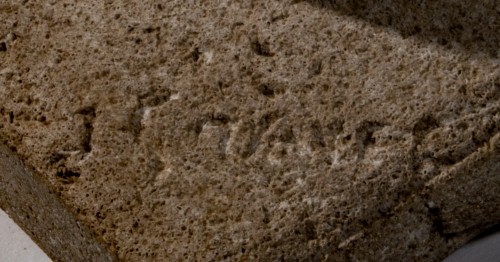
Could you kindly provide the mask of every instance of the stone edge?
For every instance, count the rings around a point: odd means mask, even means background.
[[[118,261],[117,257],[97,238],[93,235],[90,230],[77,220],[75,215],[70,212],[35,172],[28,169],[14,153],[4,145],[0,144],[0,206],[40,247],[53,261]]]

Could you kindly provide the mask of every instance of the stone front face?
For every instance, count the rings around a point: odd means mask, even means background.
[[[500,220],[500,158],[500,63],[494,49],[499,47],[483,37],[480,50],[463,48],[473,45],[475,33],[463,34],[463,41],[445,43],[429,37],[408,36],[390,26],[380,26],[369,19],[347,16],[342,10],[302,1],[62,1],[8,1],[0,6],[0,137],[57,192],[74,214],[104,240],[120,259],[127,261],[257,260],[261,261],[292,260],[373,261],[416,260],[439,260],[480,231]],[[491,39],[499,39],[499,15],[491,23]],[[433,28],[422,26],[422,36]]]

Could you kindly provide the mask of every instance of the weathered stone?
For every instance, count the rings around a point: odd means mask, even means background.
[[[75,218],[53,193],[48,189],[47,185],[22,164],[20,160],[4,145],[0,145],[0,205],[39,245],[44,251],[56,261],[113,261],[117,259],[106,248],[103,244],[96,240],[88,228],[79,222]],[[2,234],[2,238],[10,237]]]
[[[6,45],[0,56],[0,137],[60,199],[80,221],[96,233],[121,260],[127,261],[230,260],[433,261],[438,261],[485,228],[500,221],[500,131],[500,59],[500,20],[496,1],[360,1],[303,1],[287,0],[265,1],[60,1],[0,3],[0,39]]]

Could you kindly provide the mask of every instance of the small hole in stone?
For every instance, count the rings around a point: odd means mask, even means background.
[[[251,42],[251,47],[252,49],[257,55],[269,57],[274,55],[270,52],[270,49],[267,43],[262,43],[257,40],[255,40]]]
[[[191,52],[191,56],[196,63],[199,60],[201,53],[198,48],[196,48]]]
[[[63,168],[63,169],[57,172],[56,175],[56,176],[65,180],[63,181],[69,183],[73,182],[72,179],[80,177],[80,173],[72,171],[73,170],[68,170],[65,168]]]
[[[264,84],[260,85],[258,89],[259,89],[260,93],[264,95],[265,96],[270,97],[274,97],[274,91],[272,87],[267,84]]]
[[[144,33],[151,33],[155,30],[154,29],[153,27],[146,27],[148,28],[144,29]]]

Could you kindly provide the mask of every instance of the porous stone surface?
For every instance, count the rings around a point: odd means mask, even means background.
[[[15,222],[20,225],[29,237],[38,244],[53,261],[103,261],[116,261],[116,257],[99,241],[93,235],[86,226],[77,221],[75,217],[48,188],[46,183],[28,169],[22,163],[8,148],[0,144],[0,208],[4,209]],[[30,248],[18,235],[13,237],[8,235],[10,230],[5,231],[3,226],[1,236],[3,244],[2,249],[10,248],[4,244],[10,242],[13,248],[21,258],[15,258],[15,253],[8,249],[6,254],[0,254],[0,261],[36,261],[36,256],[40,259],[47,258],[43,261],[49,260],[46,255],[39,256],[36,251],[32,253],[33,257],[22,257],[30,252],[18,252]]]
[[[485,228],[500,221],[500,108],[499,11],[497,1],[299,1],[295,0],[195,1],[134,1],[27,1],[0,2],[0,138],[52,188],[80,221],[92,229],[121,260],[128,261],[310,261],[439,261]]]

